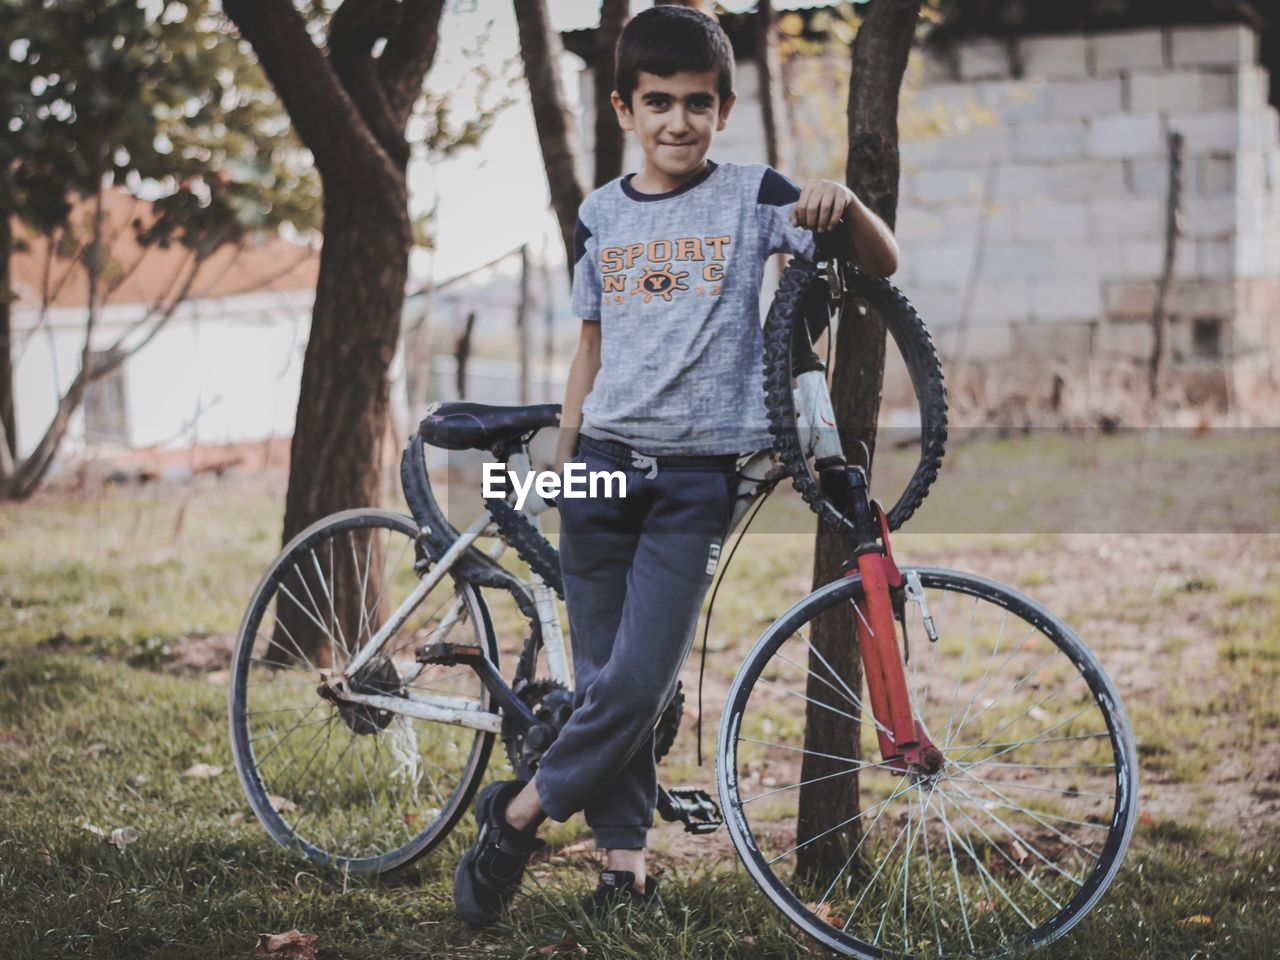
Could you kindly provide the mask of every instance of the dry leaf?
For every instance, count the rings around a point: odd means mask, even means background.
[[[140,838],[140,831],[136,828],[132,826],[125,826],[125,827],[113,829],[107,842],[118,849],[122,849],[126,846],[136,841]]]
[[[237,812],[228,817],[228,824],[233,826],[239,824],[244,821],[246,815],[242,812]]]
[[[842,928],[846,922],[843,918],[833,915],[829,902],[824,901],[820,904],[814,903],[807,904],[808,909],[813,912],[816,918],[830,926]]]
[[[1185,918],[1177,922],[1178,926],[1185,930],[1199,928],[1207,928],[1213,926],[1213,920],[1211,916],[1201,914],[1197,914]]]
[[[296,804],[283,797],[276,795],[269,795],[268,798],[271,805],[274,810],[281,813],[293,811],[297,809]]]
[[[1145,826],[1149,826],[1153,825],[1155,821],[1151,814],[1145,811],[1139,812],[1138,821],[1139,823]]]
[[[994,913],[997,907],[996,901],[990,899],[984,899],[974,902],[973,906],[976,911],[980,913]]]
[[[82,826],[83,829],[99,837],[106,837],[107,835],[104,829],[86,821]]]
[[[541,956],[563,956],[572,955],[587,956],[587,949],[567,934],[561,941],[537,948],[537,954]]]
[[[107,744],[98,742],[92,744],[85,748],[84,752],[84,756],[89,759],[96,759],[101,753],[107,749]]]
[[[254,956],[258,958],[289,958],[289,960],[315,960],[318,936],[313,934],[303,934],[297,928],[282,934],[259,934],[256,941]]]
[[[1028,858],[1028,853],[1021,843],[1015,840],[1012,847],[1013,855],[1019,864],[1023,863]]]
[[[38,848],[38,854],[45,866],[51,867],[53,866],[53,862],[51,854],[47,847],[42,846]]]
[[[215,777],[219,775],[223,772],[223,768],[219,766],[202,763],[197,763],[188,768],[184,772],[184,776],[196,779],[207,779]]]

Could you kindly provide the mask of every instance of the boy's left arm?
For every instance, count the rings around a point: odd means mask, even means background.
[[[898,248],[892,232],[882,219],[873,212],[847,187],[833,181],[816,180],[805,183],[790,216],[795,225],[821,233],[832,232],[842,223],[848,235],[850,256],[868,273],[883,277],[891,276],[898,267]]]

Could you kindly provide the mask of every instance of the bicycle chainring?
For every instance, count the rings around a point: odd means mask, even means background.
[[[523,764],[527,764],[530,775],[535,771],[542,754],[553,742],[573,711],[573,693],[558,681],[543,679],[526,682],[516,694],[551,735],[541,748],[526,742],[525,733],[516,733],[504,738],[509,762],[514,770],[519,772]]]

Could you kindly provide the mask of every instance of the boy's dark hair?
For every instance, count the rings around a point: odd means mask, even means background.
[[[620,36],[616,53],[615,90],[630,110],[639,72],[644,72],[666,77],[682,71],[699,72],[717,71],[720,103],[724,103],[733,91],[734,57],[728,37],[715,20],[696,9],[673,5],[660,5],[642,11],[630,20]]]

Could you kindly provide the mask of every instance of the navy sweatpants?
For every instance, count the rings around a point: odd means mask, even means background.
[[[657,800],[657,776],[653,752],[655,723],[674,690],[680,670],[692,646],[701,605],[712,578],[731,514],[737,479],[732,468],[635,465],[620,445],[604,444],[583,437],[578,458],[591,471],[624,471],[626,478],[626,498],[559,499],[561,523],[560,554],[574,665],[575,711],[544,758],[535,779],[542,805],[551,818],[561,822],[582,810],[600,848],[644,848]]]

